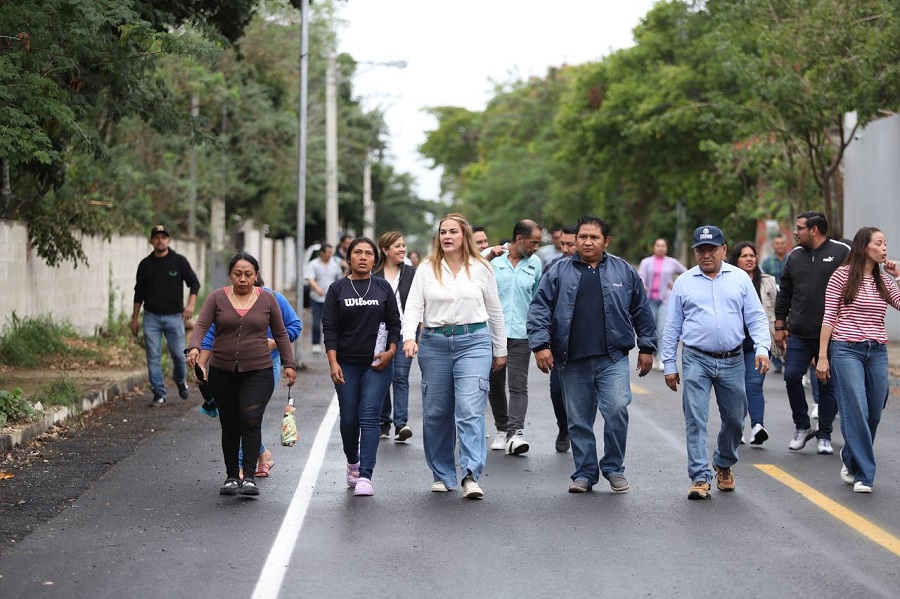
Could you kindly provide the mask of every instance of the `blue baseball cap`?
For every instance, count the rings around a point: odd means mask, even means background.
[[[692,248],[695,248],[701,245],[707,245],[720,246],[725,245],[725,238],[720,228],[710,225],[704,225],[694,230],[693,237],[693,243]]]

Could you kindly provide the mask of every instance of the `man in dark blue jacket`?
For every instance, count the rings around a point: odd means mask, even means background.
[[[530,348],[540,369],[547,374],[555,363],[559,369],[563,396],[568,416],[568,429],[576,468],[569,489],[571,493],[587,493],[603,474],[614,492],[626,492],[630,488],[624,474],[624,461],[628,423],[628,406],[631,400],[628,354],[635,345],[635,334],[639,349],[638,365],[639,377],[650,371],[657,341],[655,322],[639,275],[628,262],[605,252],[610,240],[608,223],[599,217],[585,216],[578,220],[576,239],[577,253],[570,258],[562,258],[543,277],[528,312],[527,330]],[[598,408],[604,419],[604,457],[598,461],[593,426]]]

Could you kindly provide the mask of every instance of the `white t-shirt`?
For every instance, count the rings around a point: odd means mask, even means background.
[[[314,280],[323,290],[323,296],[316,293],[314,289],[310,289],[310,299],[319,303],[323,303],[325,299],[324,293],[326,293],[330,285],[342,276],[342,271],[340,265],[334,260],[330,260],[324,264],[322,260],[317,258],[309,263],[307,267],[306,278]]]

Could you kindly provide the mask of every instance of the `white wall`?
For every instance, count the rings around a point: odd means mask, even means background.
[[[900,199],[897,194],[900,189],[900,116],[892,116],[872,122],[864,129],[858,130],[856,137],[848,147],[844,159],[845,188],[844,235],[851,239],[859,228],[865,226],[876,226],[884,232],[888,243],[889,258],[900,261]],[[889,338],[894,341],[900,340],[900,314],[889,307],[886,322]]]
[[[26,226],[19,222],[0,220],[0,275],[6,284],[0,286],[0,314],[5,322],[14,312],[20,317],[34,317],[48,315],[58,322],[68,321],[82,334],[93,334],[106,323],[112,296],[114,316],[132,313],[135,276],[138,263],[153,250],[147,237],[114,235],[109,242],[97,237],[84,237],[81,242],[89,263],[75,267],[72,262],[65,262],[57,267],[49,267],[30,245]],[[172,249],[186,256],[201,282],[205,282],[205,249],[201,241],[185,241],[173,238]]]

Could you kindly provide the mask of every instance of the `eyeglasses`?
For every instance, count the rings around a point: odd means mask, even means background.
[[[803,226],[795,226],[794,229],[795,232],[798,232],[802,230],[808,229],[811,227]]]

